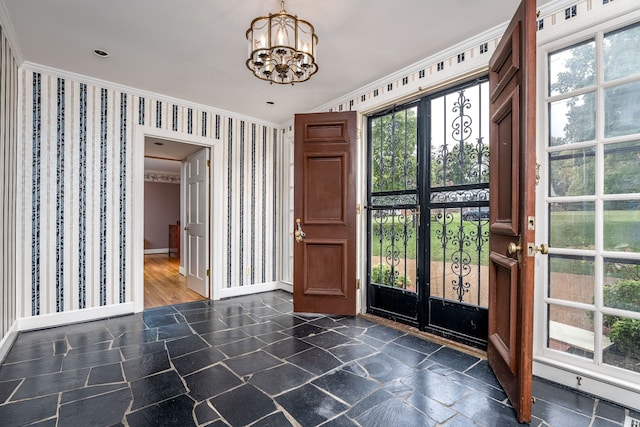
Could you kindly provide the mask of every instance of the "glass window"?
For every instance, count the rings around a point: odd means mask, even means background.
[[[612,137],[640,133],[640,82],[634,82],[605,89],[604,93],[605,111],[605,137]]]
[[[549,242],[550,246],[561,248],[586,249],[594,249],[595,241],[595,206],[594,202],[575,202],[571,203],[554,203],[550,205],[550,219]]]
[[[558,351],[589,359],[593,358],[595,340],[594,327],[594,317],[593,312],[562,306],[550,304],[548,308],[548,315],[549,319],[548,328],[548,347]]]
[[[553,102],[549,104],[550,139],[549,145],[554,146],[592,140],[595,138],[595,121],[596,117],[595,110],[595,92],[590,93]]]
[[[608,201],[604,202],[604,218],[603,225],[604,249],[609,250],[629,252],[640,252],[640,200],[625,200],[621,201]]]
[[[640,24],[637,24],[612,32],[605,34],[603,43],[604,47],[604,78],[607,81],[640,73],[640,54],[639,50],[640,42]]]
[[[595,148],[587,148],[585,149],[559,151],[550,153],[550,178],[549,183],[551,196],[572,196],[591,195],[595,194]]]
[[[604,147],[604,190],[605,194],[617,194],[640,193],[640,161],[640,141],[632,141],[632,142],[609,144]]]
[[[594,40],[553,53],[549,55],[549,81],[550,83],[549,92],[551,96],[565,93],[586,87],[595,84],[595,42]]]
[[[594,259],[591,257],[574,257],[551,255],[549,257],[549,297],[552,298],[588,304],[594,304],[595,275],[594,274]]]

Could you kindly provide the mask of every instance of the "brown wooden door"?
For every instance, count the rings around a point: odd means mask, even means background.
[[[533,318],[534,253],[527,254],[526,246],[534,241],[535,163],[535,125],[536,9],[535,0],[523,0],[515,14],[490,61],[490,114],[491,118],[490,139],[491,160],[490,175],[490,275],[488,360],[517,413],[519,422],[529,422],[531,417]],[[526,248],[519,251],[516,247]]]
[[[304,114],[295,116],[294,199],[294,216],[297,222],[291,225],[298,232],[294,244],[294,312],[355,315],[356,311],[356,205],[356,127],[356,112],[330,113]]]

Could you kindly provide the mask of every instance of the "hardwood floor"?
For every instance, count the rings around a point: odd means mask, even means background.
[[[179,258],[169,258],[167,254],[151,254],[145,255],[144,266],[144,309],[202,300],[207,299],[186,287],[186,277],[179,274]]]

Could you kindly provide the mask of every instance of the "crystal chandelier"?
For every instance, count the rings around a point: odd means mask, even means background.
[[[281,1],[281,8],[280,12],[256,18],[252,22],[246,33],[248,43],[249,57],[245,63],[256,77],[271,83],[286,84],[292,84],[308,80],[318,69],[316,62],[316,47],[318,39],[315,33],[313,25],[306,21],[289,14],[285,10],[284,1]]]

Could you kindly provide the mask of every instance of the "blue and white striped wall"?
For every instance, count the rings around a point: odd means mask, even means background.
[[[21,197],[18,203],[18,253],[20,265],[20,294],[21,329],[42,326],[53,317],[61,323],[129,312],[143,308],[142,279],[142,249],[136,236],[141,233],[135,212],[139,212],[144,178],[139,166],[142,162],[145,134],[212,147],[213,240],[212,279],[215,297],[222,297],[278,287],[276,246],[279,214],[279,148],[277,128],[273,125],[162,99],[81,79],[27,66],[20,70],[20,97],[21,113],[18,188]]]

